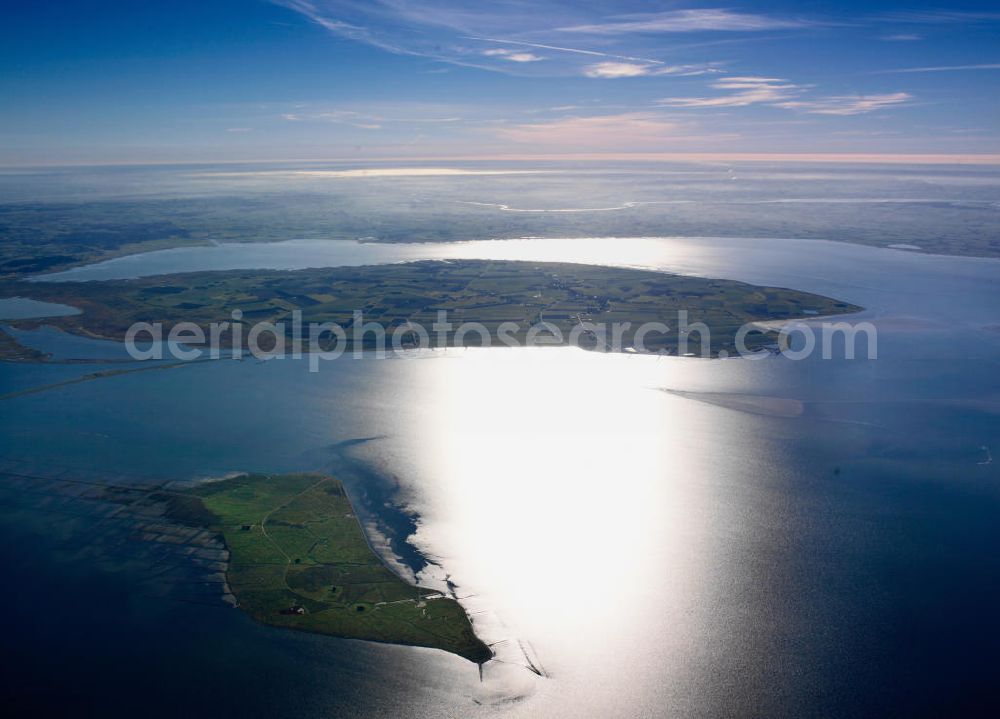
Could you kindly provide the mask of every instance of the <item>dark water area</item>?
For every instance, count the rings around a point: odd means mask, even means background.
[[[217,583],[192,561],[185,546],[148,540],[148,518],[123,512],[119,498],[109,502],[97,496],[108,474],[61,471],[57,480],[33,473],[42,466],[8,462],[0,473],[0,545],[7,589],[0,597],[0,628],[8,651],[0,681],[0,694],[9,713],[37,716],[180,716],[259,717],[289,715],[401,716],[415,705],[406,698],[411,691],[429,691],[423,709],[435,700],[434,682],[412,672],[414,660],[431,653],[430,664],[472,679],[475,669],[466,662],[437,652],[282,631],[257,624],[221,599]]]
[[[406,692],[426,689],[392,667],[408,663],[405,649],[273,630],[255,624],[240,612],[220,603],[215,606],[149,597],[141,591],[144,569],[115,567],[114,572],[75,560],[65,544],[51,541],[49,528],[26,531],[24,511],[13,524],[6,512],[1,535],[7,589],[0,598],[0,624],[8,650],[0,686],[6,711],[18,716],[130,716],[165,717],[188,716],[248,717],[344,715],[401,716],[407,714]],[[76,543],[84,537],[74,534],[67,542]],[[36,518],[52,521],[50,513]]]

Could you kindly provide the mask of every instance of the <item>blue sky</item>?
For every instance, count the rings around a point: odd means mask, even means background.
[[[63,2],[7,4],[0,33],[0,163],[85,162],[571,155],[649,153],[807,153],[1000,154],[1000,9],[995,3],[853,2],[682,2],[511,0],[488,3],[451,0],[246,0]]]

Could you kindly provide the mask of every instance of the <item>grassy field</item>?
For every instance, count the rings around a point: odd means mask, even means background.
[[[226,579],[241,608],[261,623],[342,637],[443,649],[480,664],[492,658],[490,649],[475,636],[470,620],[458,602],[437,592],[412,586],[388,569],[370,548],[339,480],[315,474],[285,475],[247,475],[199,486],[188,494],[171,496],[168,517],[190,524],[211,527],[222,535],[231,555]]]
[[[577,323],[634,323],[623,337],[623,347],[632,344],[634,330],[645,321],[666,322],[671,331],[646,335],[646,350],[677,353],[680,338],[677,311],[687,310],[689,323],[703,322],[712,330],[711,354],[734,351],[735,332],[746,322],[848,313],[861,309],[846,302],[794,290],[640,270],[575,264],[469,260],[290,271],[238,271],[189,273],[119,281],[45,283],[0,282],[0,294],[19,295],[80,307],[83,314],[43,320],[74,333],[120,339],[134,322],[162,322],[166,329],[182,320],[203,326],[230,320],[232,310],[241,309],[243,326],[263,321],[284,322],[290,334],[292,311],[301,310],[304,322],[333,322],[350,329],[354,310],[363,310],[365,322],[376,322],[391,330],[410,321],[430,329],[442,309],[452,323],[477,322],[485,326],[496,342],[496,329],[505,321],[517,324],[515,335],[522,343],[529,327],[542,320],[557,326],[566,340]],[[432,345],[480,345],[478,333],[457,337],[453,331],[441,342],[431,333]],[[766,344],[775,339],[754,333],[747,338],[750,346]],[[604,345],[583,335],[579,345],[603,350]],[[348,331],[348,345],[354,332]]]

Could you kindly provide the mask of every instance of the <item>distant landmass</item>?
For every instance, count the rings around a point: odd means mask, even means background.
[[[665,322],[670,331],[646,333],[641,339],[642,348],[648,352],[679,353],[688,340],[678,322],[678,312],[686,311],[688,323],[702,322],[710,328],[710,356],[736,353],[736,333],[745,323],[857,312],[860,306],[810,293],[725,280],[682,276],[652,271],[565,263],[465,260],[298,270],[200,272],[111,281],[30,283],[19,281],[0,282],[0,295],[21,295],[81,308],[82,314],[16,322],[19,326],[53,325],[81,335],[121,340],[135,322],[161,322],[166,328],[183,321],[203,326],[230,320],[232,311],[240,309],[244,326],[258,322],[286,323],[286,332],[291,333],[292,312],[301,311],[303,323],[334,322],[350,330],[356,309],[363,311],[364,322],[376,322],[393,331],[401,327],[407,347],[417,343],[418,336],[407,336],[406,327],[418,323],[429,331],[443,310],[454,327],[440,336],[433,332],[428,339],[432,346],[478,346],[485,343],[479,332],[458,332],[461,323],[480,323],[494,339],[504,322],[520,345],[526,342],[529,328],[543,322],[557,329],[560,337],[546,338],[546,344],[567,344],[574,328],[582,323],[601,326],[628,322],[617,347],[592,332],[578,332],[575,344],[590,349],[631,349],[644,322]],[[746,347],[752,349],[775,343],[776,331],[764,327],[746,337]],[[14,358],[25,356],[7,339],[1,345]],[[694,352],[701,350],[701,337],[695,330],[690,337]],[[376,339],[365,333],[360,344],[366,349]],[[355,347],[353,333],[348,330],[346,343]]]

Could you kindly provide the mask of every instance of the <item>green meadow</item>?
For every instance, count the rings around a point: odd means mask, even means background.
[[[370,547],[340,481],[317,474],[264,475],[253,474],[206,484],[170,499],[170,515],[178,521],[211,527],[221,534],[230,553],[227,580],[240,608],[258,621],[275,626],[341,637],[443,649],[480,664],[491,659],[491,650],[476,636],[469,618],[459,603],[437,591],[412,586],[390,570]]]

